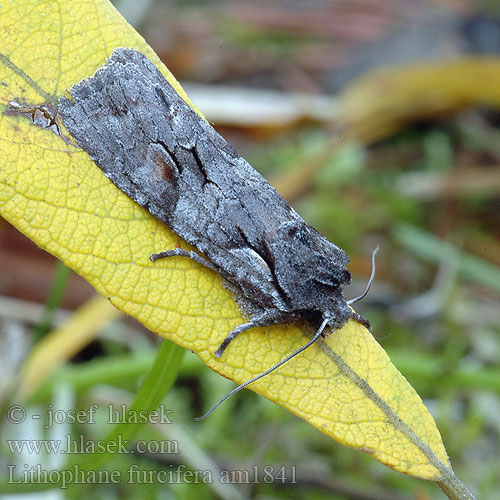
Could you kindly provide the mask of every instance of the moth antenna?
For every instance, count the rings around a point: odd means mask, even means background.
[[[196,421],[201,421],[207,418],[220,405],[227,399],[237,392],[272,372],[309,347],[316,342],[329,322],[330,318],[325,318],[313,337],[309,342],[292,353],[275,365],[267,370],[257,375],[251,379],[241,384],[233,389],[222,398],[207,412],[203,416],[195,418]]]
[[[379,250],[379,246],[378,244],[374,250],[373,250],[371,259],[372,261],[372,265],[371,274],[367,284],[362,294],[354,298],[347,301],[347,304],[350,305],[358,301],[363,299],[368,293],[374,280],[376,267],[375,264],[375,257],[377,253]]]

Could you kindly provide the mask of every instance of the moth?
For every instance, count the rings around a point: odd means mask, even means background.
[[[273,370],[314,342],[321,335],[326,336],[325,327],[339,329],[351,318],[368,327],[368,321],[353,310],[349,305],[363,296],[347,301],[341,288],[350,283],[351,275],[347,268],[349,258],[345,251],[329,241],[304,221],[261,175],[252,167],[202,118],[186,103],[147,57],[134,49],[118,48],[92,77],[84,79],[71,88],[68,95],[59,99],[59,112],[63,123],[74,138],[115,185],[195,248],[197,252],[176,248],[151,255],[152,260],[176,256],[187,257],[219,273],[248,320],[228,333],[215,354],[219,358],[235,337],[249,328],[306,320],[316,328],[316,334],[309,343],[269,370],[240,386],[245,386]]]

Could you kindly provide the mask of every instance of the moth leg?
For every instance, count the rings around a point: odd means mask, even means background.
[[[151,255],[150,258],[153,262],[160,259],[173,256],[182,256],[187,257],[200,264],[212,270],[217,271],[217,268],[213,264],[203,257],[193,251],[188,252],[188,251],[178,248],[171,250],[169,250]]]
[[[371,331],[371,326],[368,320],[359,314],[353,311],[352,310],[351,317],[353,319],[364,326],[370,331]]]
[[[277,315],[269,312],[265,312],[260,315],[253,318],[248,322],[240,325],[228,334],[215,353],[215,357],[221,357],[223,353],[231,341],[242,332],[257,326],[264,326],[274,324],[280,320],[283,320],[283,323],[291,319],[289,317],[283,318],[282,315]]]

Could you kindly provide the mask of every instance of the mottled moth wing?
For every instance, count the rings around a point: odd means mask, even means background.
[[[64,124],[79,144],[114,183],[130,197],[167,225],[210,260],[235,292],[241,305],[252,315],[271,309],[276,310],[276,317],[294,317],[302,311],[335,311],[337,326],[341,326],[350,317],[340,287],[350,281],[350,274],[345,267],[350,259],[344,251],[323,237],[305,222],[271,186],[203,119],[182,99],[154,65],[142,54],[132,49],[115,49],[105,65],[90,78],[81,81],[70,90],[71,98],[62,97],[59,102],[59,110]]]

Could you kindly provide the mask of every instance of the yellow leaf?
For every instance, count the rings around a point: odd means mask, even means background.
[[[300,325],[253,329],[237,338],[219,360],[212,354],[229,331],[242,322],[242,317],[230,293],[222,287],[218,275],[185,258],[173,258],[153,263],[148,259],[151,253],[187,244],[116,188],[92,162],[84,151],[66,143],[54,130],[35,126],[26,115],[13,116],[5,111],[9,102],[14,101],[30,106],[55,103],[65,90],[100,67],[115,47],[133,47],[147,55],[184,96],[180,87],[142,38],[133,30],[106,0],[87,0],[76,2],[65,0],[40,1],[3,2],[0,8],[0,131],[0,213],[29,237],[84,277],[119,309],[135,317],[152,330],[195,352],[209,366],[226,377],[241,382],[272,365],[308,340],[309,328]],[[291,361],[278,371],[254,384],[252,389],[283,406],[343,444],[360,449],[396,470],[426,479],[440,480],[452,474],[440,436],[431,417],[418,396],[390,362],[385,353],[364,327],[351,320],[343,329]]]
[[[410,121],[456,112],[472,105],[485,105],[500,108],[500,57],[480,57],[476,56],[457,59],[452,61],[428,62],[379,68],[364,75],[347,87],[340,97],[342,119],[349,137],[354,138],[364,144],[370,144],[394,134]]]

